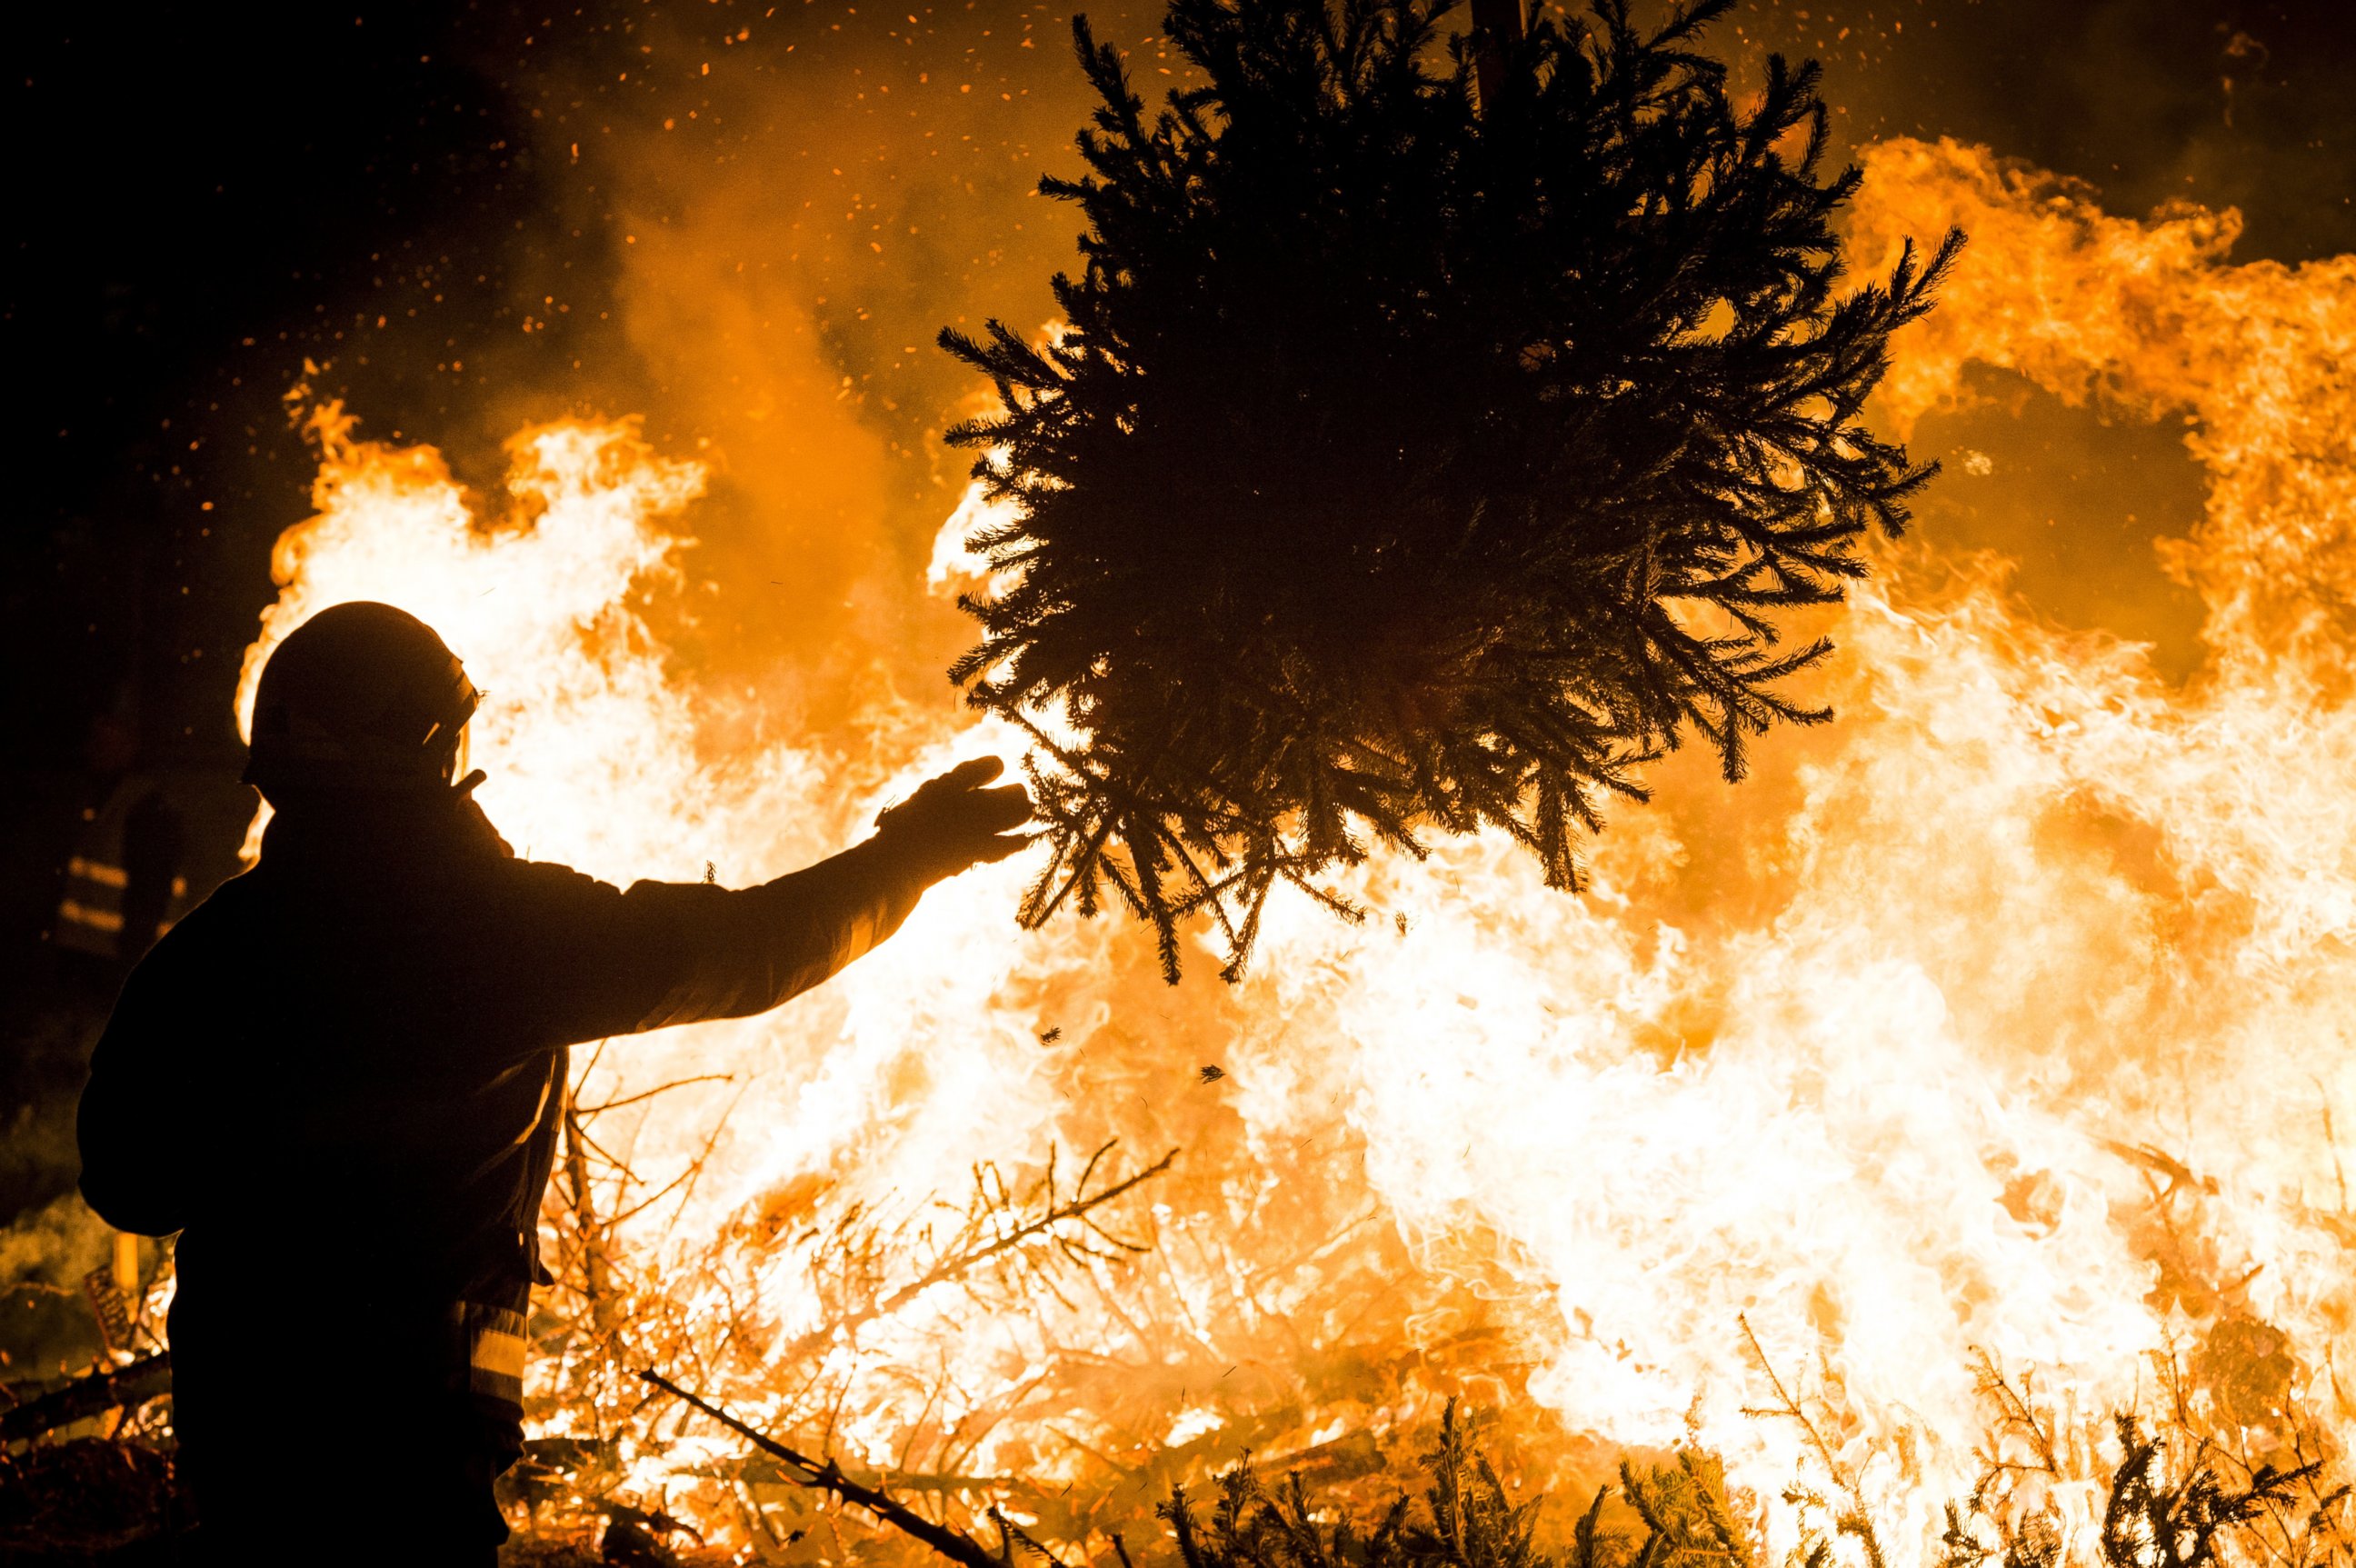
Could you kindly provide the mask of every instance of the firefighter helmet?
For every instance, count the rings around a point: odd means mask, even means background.
[[[246,779],[278,804],[283,794],[402,791],[447,785],[456,763],[463,729],[481,699],[460,662],[431,628],[402,610],[374,601],[352,601],[325,608],[296,628],[271,653],[257,685]]]

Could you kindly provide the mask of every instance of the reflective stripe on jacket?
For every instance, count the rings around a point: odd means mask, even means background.
[[[67,867],[51,937],[59,946],[102,959],[136,958],[187,912],[187,884],[179,865],[181,844],[177,814],[154,779],[136,774],[122,780],[87,822]],[[134,878],[155,880],[135,901],[155,916],[153,929],[140,934],[127,955],[122,937]]]

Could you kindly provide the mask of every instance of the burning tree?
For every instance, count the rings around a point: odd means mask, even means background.
[[[1821,173],[1827,123],[1815,69],[1772,59],[1755,106],[1737,106],[1722,63],[1695,51],[1699,30],[1731,1],[1705,0],[1646,36],[1619,0],[1476,48],[1440,31],[1453,0],[1172,0],[1164,28],[1205,78],[1150,121],[1115,49],[1074,20],[1080,63],[1103,102],[1078,144],[1093,176],[1041,185],[1086,214],[1082,274],[1053,280],[1066,326],[1041,346],[992,321],[985,341],[944,331],[943,346],[993,378],[1002,411],[950,431],[952,443],[986,448],[975,473],[1012,512],[969,542],[999,570],[991,590],[961,600],[983,635],[950,671],[974,703],[1024,726],[1054,853],[1022,908],[1028,924],[1112,897],[1154,925],[1173,980],[1180,921],[1209,913],[1238,974],[1272,887],[1289,882],[1347,913],[1312,877],[1363,859],[1370,839],[1419,854],[1423,834],[1502,828],[1540,859],[1548,886],[1574,889],[1605,796],[1644,797],[1632,770],[1698,731],[1739,779],[1749,736],[1830,715],[1778,690],[1829,647],[1784,641],[1782,612],[1839,600],[1869,526],[1895,533],[1931,470],[1863,426],[1858,410],[1886,370],[1890,334],[1924,311],[1961,236],[1845,295],[1833,221],[1858,175]],[[1474,59],[1486,49],[1498,91],[1477,102]]]

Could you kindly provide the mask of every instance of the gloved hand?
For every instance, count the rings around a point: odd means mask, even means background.
[[[987,757],[969,760],[923,784],[911,797],[881,811],[876,819],[877,837],[913,855],[935,881],[959,873],[972,865],[1003,859],[1029,844],[1033,835],[1017,831],[1033,819],[1033,806],[1026,790],[1019,784],[992,789],[982,788],[1004,769],[1001,758]]]

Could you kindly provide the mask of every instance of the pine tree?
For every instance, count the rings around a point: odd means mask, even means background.
[[[1238,974],[1272,886],[1289,881],[1349,913],[1316,879],[1382,843],[1419,854],[1427,834],[1501,827],[1537,856],[1549,886],[1575,888],[1606,797],[1643,798],[1633,769],[1697,732],[1739,779],[1749,736],[1829,716],[1776,690],[1827,650],[1779,636],[1780,612],[1835,601],[1865,567],[1854,547],[1869,526],[1896,533],[1931,470],[1863,426],[1858,410],[1887,368],[1890,333],[1923,312],[1961,237],[1846,294],[1833,220],[1858,176],[1819,173],[1827,129],[1815,67],[1772,59],[1756,105],[1740,108],[1697,36],[1731,0],[1705,0],[1646,35],[1616,0],[1511,39],[1492,102],[1477,103],[1471,48],[1441,27],[1453,0],[1171,0],[1164,29],[1203,78],[1150,119],[1115,50],[1074,19],[1079,61],[1102,102],[1078,142],[1091,175],[1040,187],[1084,213],[1083,271],[1052,282],[1066,326],[1040,346],[991,321],[982,340],[944,331],[943,346],[993,378],[1002,410],[950,432],[1015,521],[975,535],[998,586],[963,600],[982,636],[950,671],[973,703],[1025,725],[1054,856],[1023,908],[1027,924],[1113,897],[1155,926],[1173,981],[1180,925],[1207,912]]]

